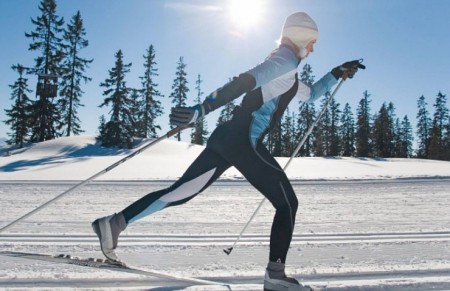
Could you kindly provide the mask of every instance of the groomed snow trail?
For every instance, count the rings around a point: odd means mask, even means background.
[[[294,187],[299,198],[300,205],[294,237],[288,260],[288,272],[303,281],[328,290],[443,290],[450,289],[450,179],[411,179],[405,180],[329,182],[323,181],[295,182]],[[183,206],[170,208],[130,226],[120,239],[118,254],[131,264],[171,274],[239,284],[225,289],[219,286],[189,286],[167,280],[86,268],[4,257],[0,261],[0,288],[17,289],[58,289],[62,288],[136,290],[261,290],[262,277],[268,254],[268,238],[273,212],[270,202],[266,204],[230,257],[223,254],[222,249],[231,246],[235,238],[261,199],[260,195],[245,182],[218,182],[198,197]],[[121,210],[124,206],[147,193],[170,184],[162,182],[94,182],[14,227],[7,233],[0,235],[0,249],[51,254],[67,253],[84,257],[100,256],[97,240],[90,230],[90,222],[97,217]],[[74,182],[0,182],[1,211],[0,226],[4,225],[70,187]]]

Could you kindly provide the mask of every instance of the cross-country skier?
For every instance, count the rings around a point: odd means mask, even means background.
[[[350,61],[336,67],[311,86],[299,81],[297,71],[300,61],[304,59],[312,52],[318,36],[318,27],[310,16],[303,12],[297,12],[287,17],[281,32],[280,44],[262,63],[240,75],[208,96],[203,103],[190,107],[173,108],[169,119],[173,125],[183,127],[191,125],[210,112],[244,94],[242,102],[234,111],[232,120],[216,128],[209,139],[206,147],[178,181],[168,188],[148,194],[117,213],[95,220],[91,225],[99,238],[102,251],[108,259],[118,260],[115,251],[120,233],[130,224],[146,216],[168,207],[183,204],[199,194],[220,177],[223,172],[232,166],[241,172],[246,179],[270,201],[276,210],[271,231],[269,260],[266,270],[264,285],[265,290],[310,290],[294,279],[285,275],[285,263],[293,233],[298,203],[295,193],[284,171],[263,144],[263,138],[281,118],[284,111],[292,99],[296,97],[305,102],[313,102],[330,90],[337,82],[339,78],[352,78],[360,66],[359,61]]]

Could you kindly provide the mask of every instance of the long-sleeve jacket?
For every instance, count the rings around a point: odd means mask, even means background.
[[[295,97],[304,102],[313,102],[330,90],[337,82],[336,78],[330,73],[325,74],[322,78],[310,86],[298,80],[297,69],[300,62],[298,58],[288,46],[282,44],[262,63],[235,78],[224,86],[218,89],[207,97],[203,103],[206,113],[216,109],[246,93],[241,104],[240,109],[244,112],[252,115],[252,121],[250,127],[250,138],[253,146],[270,130],[282,116],[290,101]]]

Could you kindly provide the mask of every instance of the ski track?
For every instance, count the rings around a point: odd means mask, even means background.
[[[296,228],[288,260],[288,273],[323,290],[450,290],[450,186],[450,179],[411,179],[407,180],[330,182],[324,181],[293,182],[300,203]],[[181,276],[188,276],[237,285],[227,286],[193,286],[161,279],[72,266],[59,265],[16,258],[0,259],[0,289],[16,290],[31,289],[60,289],[64,288],[118,290],[261,290],[261,283],[268,252],[268,238],[273,212],[270,203],[266,203],[230,256],[223,254],[222,249],[230,246],[262,198],[254,189],[244,182],[218,182],[198,197],[185,205],[168,209],[136,223],[126,230],[120,240],[118,254],[130,264]],[[96,182],[89,184],[0,235],[0,249],[51,254],[65,253],[85,257],[101,257],[97,241],[90,228],[90,220],[119,210],[146,193],[168,186],[168,182],[129,182]],[[0,182],[1,211],[0,226],[6,224],[69,188],[75,182],[25,182]]]

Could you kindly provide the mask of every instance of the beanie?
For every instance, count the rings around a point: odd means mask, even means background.
[[[317,39],[318,35],[318,29],[316,24],[312,18],[307,14],[303,12],[297,12],[288,16],[286,19],[282,29],[281,38],[285,37],[290,39],[300,50],[304,49],[310,41]]]

